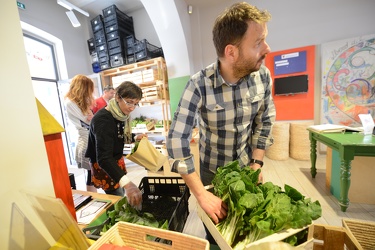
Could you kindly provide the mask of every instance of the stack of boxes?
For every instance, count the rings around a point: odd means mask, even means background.
[[[133,21],[132,17],[128,16],[117,8],[115,4],[103,9],[105,31],[107,40],[110,65],[112,67],[116,67],[121,65],[126,64],[126,38],[129,34],[134,36],[134,28]]]
[[[103,21],[103,17],[102,15],[98,15],[93,19],[91,21],[92,30],[94,35],[94,39],[95,49],[101,70],[104,70],[110,68],[109,61],[107,42],[105,34],[104,24]]]
[[[91,24],[94,37],[88,40],[88,44],[94,44],[95,51],[89,46],[89,50],[92,60],[93,69],[95,73],[100,71],[119,66],[158,57],[163,57],[163,53],[162,49],[149,43],[146,39],[139,40],[135,39],[133,19],[117,8],[116,5],[112,5],[102,10],[103,15],[99,15],[91,20]],[[95,69],[94,65],[98,68],[99,69]]]

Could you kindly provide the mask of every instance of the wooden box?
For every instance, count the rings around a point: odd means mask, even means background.
[[[342,222],[343,226],[346,230],[348,235],[352,238],[356,238],[355,239],[364,250],[371,250],[375,249],[375,222],[351,219],[343,219]]]
[[[143,78],[143,82],[148,82],[158,80],[160,80],[159,73],[158,74],[158,69],[146,69],[142,71]]]
[[[313,244],[313,224],[303,228],[297,229],[289,229],[266,237],[254,242],[247,245],[244,250],[250,250],[257,249],[257,245],[268,242],[280,242],[287,238],[296,234],[304,230],[308,230],[307,239],[304,243],[291,248],[294,249],[299,249],[312,250]],[[227,243],[221,235],[212,221],[207,215],[202,208],[198,205],[197,212],[198,210],[198,215],[201,219],[210,232],[213,237],[221,250],[232,250],[231,246]]]
[[[207,240],[177,232],[161,229],[143,226],[120,221],[112,227],[98,239],[95,243],[90,246],[89,250],[97,250],[104,244],[112,244],[118,246],[127,246],[139,250],[147,250],[151,249],[156,250],[209,250],[209,243]]]
[[[361,250],[363,249],[358,242],[353,236],[349,234],[345,228],[341,227],[325,225],[319,225],[315,224],[313,230],[313,236],[314,240],[313,249],[316,250],[341,250],[345,249],[350,250]]]

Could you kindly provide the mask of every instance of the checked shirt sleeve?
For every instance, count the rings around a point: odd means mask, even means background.
[[[272,79],[270,73],[268,69],[264,67],[264,71],[261,72],[260,79],[263,83],[265,87],[265,97],[263,101],[262,105],[254,121],[255,125],[254,133],[252,139],[252,144],[254,148],[263,149],[267,148],[273,144],[273,140],[272,136],[271,131],[272,126],[275,120],[276,112],[272,96]]]
[[[177,172],[181,174],[191,173],[195,171],[194,165],[194,161],[190,149],[190,142],[192,134],[193,129],[195,124],[195,119],[198,108],[200,104],[200,94],[198,90],[195,85],[193,80],[190,80],[187,85],[182,95],[180,102],[174,115],[174,118],[169,131],[167,139],[167,148],[169,156],[173,159],[178,161],[177,163],[172,165],[172,171]]]

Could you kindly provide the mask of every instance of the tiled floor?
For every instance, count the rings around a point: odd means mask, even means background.
[[[265,165],[263,169],[263,173],[264,181],[270,181],[281,187],[286,183],[297,189],[304,195],[314,200],[318,200],[321,204],[323,212],[322,217],[315,221],[314,223],[331,225],[336,226],[342,226],[342,219],[348,218],[372,221],[375,221],[375,204],[369,204],[352,203],[346,212],[341,211],[337,200],[325,186],[325,155],[318,155],[317,162],[317,175],[315,179],[312,179],[310,173],[310,161],[300,161],[290,158],[285,161],[277,161],[266,158],[264,159]],[[204,228],[202,223],[196,212],[196,201],[193,195],[189,198],[189,216],[185,224],[184,233],[195,236],[205,238],[205,233]],[[127,161],[126,165],[129,172],[129,176],[137,186],[141,180],[147,173],[143,167],[140,167],[133,163]],[[77,189],[86,190],[85,179],[82,169],[72,168],[68,170],[75,173]],[[103,192],[101,189],[97,192]]]

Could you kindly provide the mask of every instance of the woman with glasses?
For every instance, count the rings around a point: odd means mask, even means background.
[[[124,144],[129,144],[148,135],[142,134],[137,136],[131,133],[130,113],[137,107],[139,102],[142,98],[142,91],[140,87],[129,81],[125,81],[119,85],[116,89],[115,97],[111,99],[106,107],[99,110],[91,121],[88,145],[86,153],[86,157],[90,158],[92,173],[92,177],[95,187],[102,189],[108,194],[123,196],[126,195],[130,204],[136,207],[140,208],[142,197],[141,193],[137,186],[128,179],[123,154],[123,150]]]

